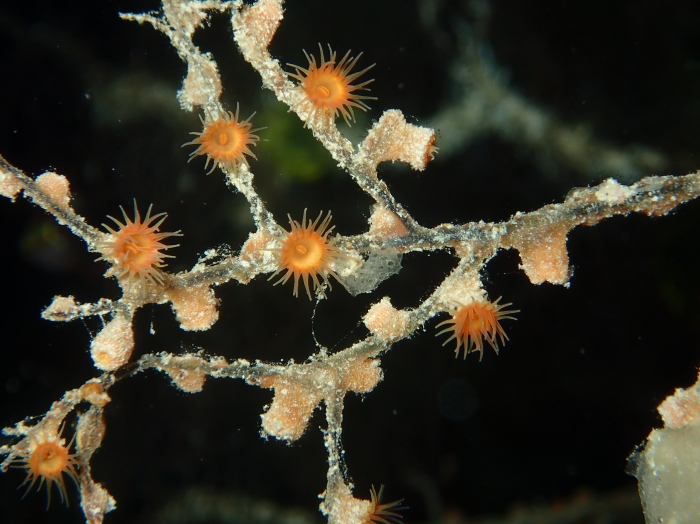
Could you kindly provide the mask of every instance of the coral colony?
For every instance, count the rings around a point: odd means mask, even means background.
[[[3,430],[9,440],[0,449],[3,472],[13,466],[26,470],[25,486],[45,485],[49,494],[55,485],[61,500],[67,499],[66,479],[76,483],[87,523],[100,523],[117,505],[108,488],[92,478],[90,462],[105,433],[104,413],[110,406],[109,388],[118,382],[150,368],[163,372],[185,393],[198,393],[210,378],[231,378],[275,392],[271,403],[261,416],[264,435],[292,443],[303,436],[312,413],[319,407],[325,416],[324,440],[328,463],[326,488],[319,508],[332,524],[393,523],[401,519],[402,501],[381,503],[383,488],[370,490],[369,499],[355,493],[343,461],[341,439],[344,399],[347,393],[368,394],[383,378],[380,356],[439,316],[439,334],[456,343],[455,355],[484,354],[485,341],[496,353],[508,338],[502,322],[516,320],[507,297],[491,300],[482,283],[483,266],[502,249],[517,249],[523,270],[532,283],[567,284],[571,275],[566,246],[567,235],[576,226],[596,224],[607,217],[640,213],[650,216],[664,215],[700,194],[700,174],[644,178],[628,187],[610,179],[594,187],[572,190],[564,201],[497,223],[442,224],[430,229],[419,224],[393,196],[378,176],[377,167],[382,162],[404,162],[416,170],[425,170],[440,147],[434,130],[408,123],[400,110],[385,110],[356,147],[336,127],[337,116],[354,123],[354,109],[368,110],[370,79],[359,79],[373,66],[357,69],[359,57],[319,48],[320,61],[307,53],[308,66],[285,66],[269,54],[268,47],[283,18],[282,0],[260,0],[255,3],[163,0],[161,13],[123,14],[124,19],[147,24],[164,33],[188,67],[178,99],[183,110],[198,112],[204,128],[184,147],[194,147],[189,160],[202,163],[202,174],[220,170],[227,182],[248,200],[255,227],[237,254],[210,252],[189,271],[169,273],[165,261],[172,252],[174,238],[189,232],[167,232],[164,212],[153,214],[150,205],[143,218],[135,201],[132,215],[122,208],[123,221],[115,218],[101,230],[87,223],[73,208],[68,178],[50,171],[32,179],[0,157],[0,193],[13,202],[23,197],[47,212],[82,240],[122,291],[120,299],[81,303],[72,296],[56,296],[42,314],[45,320],[66,322],[98,315],[106,321],[92,340],[89,351],[98,373],[54,402],[45,414]],[[370,334],[355,344],[333,351],[321,350],[303,362],[284,365],[228,359],[199,352],[145,354],[134,360],[134,315],[146,304],[169,304],[182,330],[208,331],[218,321],[218,300],[213,289],[233,281],[244,285],[255,278],[273,280],[275,285],[293,281],[292,293],[300,300],[332,300],[332,283],[338,283],[353,295],[370,292],[393,274],[386,263],[398,255],[421,250],[447,250],[457,261],[453,271],[414,308],[394,308],[389,297],[377,297],[362,319]],[[254,129],[254,114],[244,120],[221,104],[222,85],[216,62],[193,44],[193,37],[213,12],[229,13],[239,52],[262,79],[263,86],[295,113],[336,162],[374,202],[366,232],[345,237],[331,226],[331,212],[303,211],[300,222],[289,215],[289,231],[276,221],[255,190],[252,160],[260,129]],[[66,427],[66,416],[77,412],[75,428]]]

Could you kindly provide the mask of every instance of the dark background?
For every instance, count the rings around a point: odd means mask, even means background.
[[[489,349],[483,359],[454,360],[452,348],[433,338],[436,319],[382,358],[385,379],[372,394],[346,398],[344,441],[347,465],[360,497],[373,485],[385,484],[388,499],[406,498],[408,522],[505,513],[520,505],[556,505],[581,493],[633,492],[637,481],[625,474],[625,459],[660,421],[654,408],[667,395],[694,382],[700,360],[700,280],[698,276],[700,204],[692,202],[666,218],[628,217],[573,231],[568,242],[574,273],[570,288],[531,285],[518,267],[518,254],[503,251],[488,266],[483,279],[491,298],[502,296],[521,310],[517,322],[505,321],[510,340],[497,358]],[[158,9],[153,1],[2,2],[0,15],[0,154],[32,177],[53,169],[71,180],[75,209],[95,227],[136,200],[170,214],[163,229],[184,232],[171,269],[189,269],[206,249],[225,243],[237,250],[253,226],[243,197],[228,192],[218,171],[206,177],[201,158],[187,164],[189,132],[201,129],[197,116],[180,111],[174,96],[185,69],[165,37],[149,27],[119,20],[117,12]],[[683,174],[698,169],[700,102],[700,10],[695,2],[628,1],[516,2],[491,1],[490,16],[483,36],[514,90],[567,124],[587,126],[602,141],[617,147],[640,143],[666,156],[669,168],[653,174]],[[195,488],[271,501],[281,508],[299,507],[315,514],[326,471],[318,411],[304,437],[291,446],[259,438],[259,416],[272,394],[238,382],[209,379],[202,394],[185,395],[155,372],[118,383],[106,412],[107,432],[102,449],[93,457],[93,475],[117,499],[118,510],[106,517],[109,524],[169,521],[155,514]],[[120,296],[115,282],[101,278],[106,268],[79,241],[26,201],[0,203],[2,291],[0,389],[0,426],[45,412],[54,400],[96,374],[87,351],[100,320],[55,325],[38,317],[54,295],[73,295],[81,303]],[[359,133],[388,108],[400,108],[415,123],[425,124],[461,92],[449,77],[457,52],[458,20],[474,22],[467,2],[437,2],[437,24],[431,31],[421,24],[416,2],[291,0],[271,50],[281,61],[304,65],[303,48],[316,54],[318,42],[365,53],[359,64],[374,63],[371,110],[352,130]],[[269,361],[302,360],[314,352],[314,340],[336,350],[365,335],[360,319],[371,303],[388,294],[399,308],[418,304],[444,277],[457,260],[445,253],[414,253],[404,257],[403,271],[372,294],[353,299],[339,286],[316,308],[306,297],[293,298],[290,285],[274,287],[262,276],[246,287],[232,283],[217,289],[222,317],[209,333],[181,333],[167,307],[146,306],[136,317],[137,353],[204,349],[211,354]],[[287,214],[332,209],[338,233],[355,234],[365,229],[371,203],[286,111],[259,89],[261,81],[236,52],[227,17],[218,15],[195,42],[215,55],[224,80],[224,103],[268,127],[252,164],[258,190],[282,224]],[[379,171],[399,201],[424,225],[500,219],[562,200],[571,187],[592,182],[567,165],[544,171],[535,151],[485,134],[448,159],[437,158],[424,173],[383,165]],[[0,523],[82,522],[75,487],[69,486],[70,509],[55,501],[45,513],[45,494],[16,491],[24,473],[14,470],[0,477]]]

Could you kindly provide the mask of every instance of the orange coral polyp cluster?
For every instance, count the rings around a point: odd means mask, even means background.
[[[498,355],[498,336],[503,346],[508,338],[499,321],[506,319],[515,319],[512,315],[520,310],[503,310],[513,303],[499,304],[501,297],[493,302],[485,300],[478,300],[466,305],[461,305],[456,309],[451,311],[453,317],[438,324],[437,328],[443,325],[447,326],[435,336],[445,333],[453,333],[443,344],[443,346],[455,338],[457,345],[455,351],[455,357],[459,356],[461,347],[464,346],[464,358],[471,352],[476,351],[480,352],[480,361],[483,356],[483,344],[484,338]]]
[[[287,270],[285,274],[275,284],[285,283],[294,275],[294,296],[298,296],[298,285],[301,277],[308,295],[311,300],[309,277],[313,281],[315,290],[325,297],[319,276],[323,279],[323,283],[332,288],[327,276],[332,276],[347,289],[347,287],[329,265],[332,261],[340,259],[357,260],[328,243],[328,236],[335,226],[328,228],[332,217],[330,211],[324,220],[319,224],[323,213],[322,211],[313,223],[310,218],[307,223],[305,208],[301,224],[295,221],[288,215],[291,228],[290,232],[283,229],[285,235],[281,248],[275,249],[278,254],[278,269],[268,280],[272,279],[281,272]]]
[[[34,436],[34,447],[28,457],[20,459],[19,467],[26,470],[27,476],[22,485],[29,483],[25,495],[39,479],[39,490],[46,482],[47,490],[47,509],[50,503],[52,485],[57,487],[61,501],[69,504],[63,474],[67,474],[79,487],[79,479],[77,469],[77,462],[74,455],[69,452],[72,441],[66,447],[59,435],[48,436],[41,434]]]
[[[374,64],[358,72],[350,73],[363,53],[353,58],[349,56],[351,51],[347,52],[340,62],[336,64],[336,54],[329,45],[329,61],[325,59],[323,49],[319,43],[320,55],[320,64],[317,65],[315,57],[303,51],[309,63],[308,69],[292,64],[287,64],[295,68],[296,72],[288,75],[299,81],[300,85],[312,107],[307,118],[313,121],[320,118],[323,122],[334,121],[340,111],[346,123],[350,126],[350,120],[355,121],[353,107],[365,111],[370,108],[363,100],[376,100],[376,97],[364,96],[354,92],[359,90],[370,91],[365,86],[371,83],[373,79],[355,85],[351,83],[372,68]]]
[[[199,147],[190,154],[188,162],[199,155],[207,155],[205,169],[209,168],[209,163],[213,162],[212,168],[207,171],[208,175],[218,166],[232,171],[237,169],[240,164],[248,164],[246,155],[257,159],[249,147],[257,144],[259,137],[254,133],[262,128],[252,129],[251,119],[256,113],[251,114],[245,121],[239,121],[239,109],[237,105],[235,116],[230,112],[222,118],[216,119],[204,119],[200,116],[204,128],[202,132],[191,132],[198,137],[182,146],[195,145]]]
[[[99,248],[103,255],[96,260],[106,260],[112,264],[112,268],[108,272],[108,276],[114,275],[120,280],[127,279],[130,287],[136,278],[143,284],[148,281],[154,284],[164,284],[164,276],[161,269],[167,265],[163,263],[165,258],[175,258],[160,251],[175,247],[179,245],[167,245],[162,242],[166,238],[174,236],[182,236],[179,231],[173,233],[169,232],[159,232],[160,226],[167,217],[167,213],[160,213],[151,217],[152,204],[149,209],[142,223],[136,202],[134,200],[134,221],[129,218],[123,208],[120,206],[125,222],[123,223],[113,217],[107,216],[118,225],[117,231],[105,224],[101,224],[109,231],[110,239],[102,243]]]

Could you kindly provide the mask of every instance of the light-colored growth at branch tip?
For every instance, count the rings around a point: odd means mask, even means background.
[[[130,318],[117,314],[113,319],[109,321],[92,341],[90,349],[91,355],[95,365],[99,369],[105,371],[113,371],[127,363],[134,349],[134,335]]]
[[[374,124],[360,147],[361,152],[365,154],[375,166],[384,161],[401,161],[407,163],[415,170],[422,171],[437,152],[435,132],[431,128],[417,126],[407,123],[402,113],[397,110],[388,110],[381,117],[378,122]]]

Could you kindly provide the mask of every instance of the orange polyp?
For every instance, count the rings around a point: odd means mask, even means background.
[[[350,50],[336,65],[336,54],[329,45],[329,61],[325,59],[323,49],[319,43],[320,55],[320,64],[317,65],[315,57],[303,51],[309,63],[308,69],[292,64],[287,64],[295,68],[296,72],[288,74],[300,82],[299,86],[306,95],[306,100],[311,103],[311,108],[308,114],[308,120],[314,121],[318,119],[324,124],[334,121],[340,111],[346,123],[350,126],[350,120],[355,121],[353,107],[365,111],[370,108],[363,100],[376,100],[376,97],[360,95],[354,92],[359,90],[370,91],[365,86],[371,83],[373,79],[355,85],[351,83],[374,66],[374,64],[356,73],[350,73],[363,53],[354,58],[350,57]]]
[[[272,279],[282,271],[287,271],[275,284],[285,283],[294,275],[294,296],[298,296],[298,285],[301,277],[310,300],[311,294],[309,283],[309,277],[313,280],[314,288],[321,296],[325,296],[319,276],[323,279],[323,283],[332,289],[328,276],[332,276],[347,289],[347,287],[329,265],[332,261],[343,259],[355,261],[354,257],[347,255],[337,248],[329,244],[327,238],[334,227],[328,227],[332,218],[330,211],[324,220],[318,225],[324,212],[321,212],[315,221],[307,220],[305,208],[301,224],[295,221],[289,216],[291,231],[284,230],[285,236],[282,242],[282,247],[274,250],[279,253],[278,268],[268,280]]]
[[[444,342],[443,346],[455,338],[457,345],[455,351],[455,357],[459,356],[461,347],[464,346],[464,359],[471,352],[476,351],[480,352],[480,361],[483,356],[483,340],[485,339],[498,355],[498,337],[501,341],[501,346],[509,339],[499,321],[506,319],[515,319],[512,315],[520,310],[503,310],[513,303],[499,304],[500,297],[492,303],[485,300],[478,300],[466,305],[461,304],[458,308],[450,311],[453,317],[440,323],[436,327],[447,325],[444,329],[435,335],[452,332],[451,336]]]
[[[363,524],[367,524],[371,523],[378,524],[402,524],[402,515],[396,512],[408,509],[407,507],[401,505],[403,499],[398,500],[391,502],[382,504],[381,501],[384,489],[382,484],[378,493],[372,485],[370,492],[370,506],[368,512],[368,517],[364,520]]]
[[[217,166],[233,171],[237,169],[241,163],[248,165],[247,156],[256,158],[249,147],[257,144],[259,137],[253,133],[263,128],[252,129],[251,119],[256,113],[251,114],[245,121],[239,121],[239,108],[237,104],[235,115],[229,112],[224,118],[214,119],[204,119],[200,116],[204,128],[202,132],[191,132],[198,137],[182,146],[195,145],[199,147],[190,154],[188,162],[197,156],[206,155],[205,169],[209,168],[209,163],[214,162],[207,174],[211,173]]]
[[[101,224],[109,231],[110,240],[101,243],[98,247],[102,255],[98,260],[105,260],[111,263],[113,267],[108,271],[108,276],[114,275],[120,280],[128,277],[128,286],[131,286],[135,278],[141,282],[142,290],[146,280],[154,284],[164,284],[164,276],[160,268],[165,267],[164,259],[174,257],[160,252],[178,246],[163,244],[162,240],[174,236],[181,236],[179,231],[172,233],[161,233],[158,229],[168,214],[162,213],[151,216],[152,204],[148,210],[142,223],[135,199],[134,202],[134,221],[130,219],[120,205],[124,219],[124,223],[112,217],[108,216],[118,227],[117,231],[105,224]]]
[[[19,465],[26,470],[27,476],[22,485],[29,483],[24,495],[34,486],[35,482],[39,479],[39,490],[45,482],[47,487],[47,510],[50,504],[52,485],[56,485],[61,501],[69,504],[63,474],[65,473],[79,486],[76,457],[68,451],[73,441],[66,447],[58,434],[48,437],[44,433],[40,433],[33,437],[36,445],[27,458],[18,459],[23,463]]]

